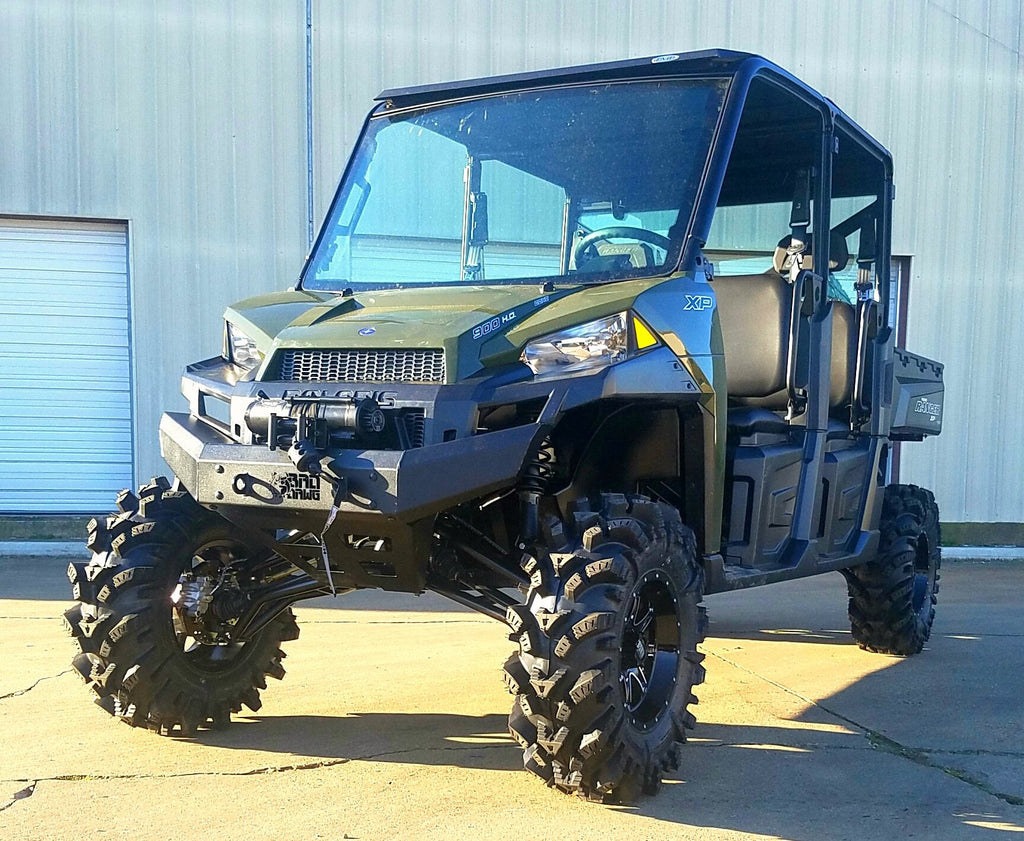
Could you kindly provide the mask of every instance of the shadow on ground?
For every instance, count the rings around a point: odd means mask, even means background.
[[[659,796],[617,809],[676,825],[710,827],[800,841],[828,841],[848,837],[851,824],[862,827],[861,838],[950,837],[950,821],[963,827],[951,837],[984,837],[991,831],[1024,832],[1024,809],[1007,802],[1005,793],[990,791],[983,779],[971,779],[965,769],[951,768],[923,753],[909,759],[903,746],[879,743],[855,729],[843,734],[777,727],[699,724],[693,741],[684,748],[682,768],[665,781]],[[468,717],[455,714],[408,714],[367,712],[335,717],[319,716],[254,717],[222,733],[205,734],[201,740],[224,747],[277,751],[289,756],[288,768],[319,767],[341,761],[401,762],[422,765],[445,765],[489,771],[510,771],[522,768],[521,752],[504,735],[505,716]],[[966,782],[992,807],[957,810],[957,801],[949,795]],[[933,784],[923,789],[898,767],[908,760],[929,768],[934,776]],[[316,751],[296,749],[315,740]],[[841,762],[834,760],[837,749],[845,752]],[[963,798],[976,803],[978,796]]]
[[[994,837],[993,832],[1024,832],[1024,751],[1015,751],[1014,721],[1004,715],[1016,692],[1016,678],[1001,684],[991,679],[983,698],[978,696],[977,650],[967,640],[938,636],[924,657],[907,660],[889,658],[887,664],[776,726],[701,722],[683,751],[681,768],[664,782],[660,795],[618,809],[671,824],[719,828],[749,835],[765,835],[797,841],[827,841],[851,838],[850,826],[860,826],[859,838],[941,837],[952,838]],[[522,768],[521,752],[506,736],[505,715],[480,716],[364,711],[335,716],[248,716],[226,731],[203,733],[201,741],[227,748],[257,750],[286,755],[288,767],[312,767],[346,761],[392,762],[506,771]],[[770,642],[809,642],[856,650],[849,638],[823,641],[818,634],[792,632],[785,636],[764,635]],[[971,718],[976,728],[1002,720],[988,735],[965,732],[963,719],[949,715],[949,707],[973,703]],[[1024,666],[1021,655],[1007,652],[1006,666],[1015,669]],[[709,669],[729,668],[726,662],[709,656]],[[709,649],[733,637],[725,632],[709,642]]]

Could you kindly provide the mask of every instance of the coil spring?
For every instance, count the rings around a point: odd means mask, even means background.
[[[520,484],[520,490],[542,494],[546,489],[554,474],[555,455],[550,439],[546,436],[530,455],[524,467]]]

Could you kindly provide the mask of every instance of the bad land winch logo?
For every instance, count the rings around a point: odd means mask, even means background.
[[[291,473],[279,474],[275,473],[272,477],[272,483],[285,500],[312,501],[319,501],[321,497],[321,477],[307,474]]]

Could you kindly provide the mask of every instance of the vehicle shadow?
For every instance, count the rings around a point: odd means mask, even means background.
[[[994,832],[1024,832],[1024,792],[1024,739],[1010,710],[1020,709],[1018,674],[1024,672],[1024,654],[1016,637],[935,633],[923,656],[903,659],[859,652],[846,632],[793,629],[780,632],[747,628],[749,617],[726,611],[705,648],[712,651],[726,644],[759,641],[754,672],[743,671],[721,657],[709,656],[707,663],[716,687],[705,686],[696,729],[682,751],[680,768],[665,779],[660,794],[615,810],[665,824],[664,833],[689,832],[698,827],[716,828],[748,837],[775,837],[792,841],[837,841],[854,837],[877,839],[916,837],[951,839],[991,838]],[[203,733],[199,740],[227,748],[257,750],[288,755],[287,765],[297,767],[349,760],[447,766],[502,772],[522,769],[522,753],[506,734],[506,715],[357,711],[338,715],[244,716],[228,730]],[[860,670],[847,685],[822,697],[794,681],[792,691],[770,675],[801,659],[813,674],[825,675],[837,658],[853,659]],[[747,710],[731,707],[730,692],[765,706],[756,724],[735,723],[752,719]],[[794,713],[784,716],[786,694]],[[958,626],[954,617],[946,617],[946,625]],[[992,673],[997,662],[1006,675]],[[801,694],[816,701],[793,701]]]
[[[970,771],[945,767],[943,757],[910,759],[895,748],[878,744],[856,727],[821,726],[822,712],[816,708],[781,727],[716,723],[699,724],[682,753],[681,767],[665,779],[659,794],[632,805],[611,808],[671,826],[717,828],[752,837],[769,837],[799,841],[838,841],[851,838],[851,827],[860,827],[858,837],[876,839],[926,837],[937,839],[988,838],[994,828],[1024,832],[1024,809],[1004,802],[965,778]],[[522,770],[522,753],[505,733],[505,715],[469,716],[454,714],[358,712],[341,715],[247,716],[225,731],[204,733],[200,740],[223,747],[287,754],[287,768],[315,767],[339,761],[393,762],[507,772]],[[871,675],[857,691],[868,696],[894,691],[899,664]],[[842,703],[835,695],[825,705]]]
[[[366,760],[466,767],[487,770],[512,770],[522,768],[522,752],[507,734],[507,715],[490,713],[479,717],[444,713],[349,712],[337,715],[300,715],[266,716],[251,714],[233,718],[231,728],[200,732],[199,740],[205,744],[232,749],[282,753],[292,756],[296,765],[336,760]]]

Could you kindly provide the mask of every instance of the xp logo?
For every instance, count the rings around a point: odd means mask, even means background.
[[[710,309],[714,306],[713,300],[710,296],[696,295],[690,295],[686,294],[686,302],[684,306],[684,310],[689,311],[702,311]]]
[[[364,327],[358,331],[358,334],[362,336],[367,336],[375,334],[376,330],[372,327]]]

